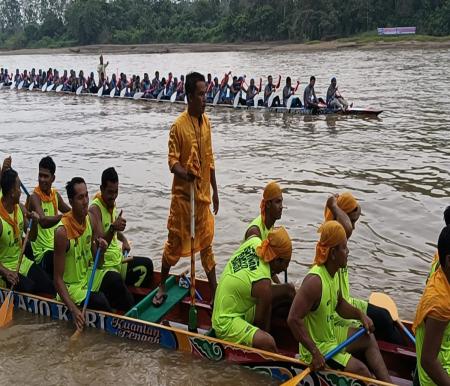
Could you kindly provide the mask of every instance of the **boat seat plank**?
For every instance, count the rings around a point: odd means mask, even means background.
[[[176,281],[175,276],[171,276],[165,281],[167,296],[165,301],[161,306],[157,307],[154,306],[152,301],[158,290],[157,287],[129,311],[125,315],[131,317],[149,322],[158,323],[162,320],[164,316],[172,310],[175,306],[187,296],[189,292],[189,288],[180,287]]]

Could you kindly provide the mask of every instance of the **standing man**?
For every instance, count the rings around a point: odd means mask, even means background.
[[[39,215],[39,219],[36,239],[31,244],[36,263],[40,265],[46,272],[51,279],[53,276],[53,261],[54,239],[54,234],[56,226],[60,221],[63,213],[69,212],[71,208],[66,204],[59,193],[52,185],[55,179],[56,164],[50,156],[45,156],[39,163],[38,185],[30,196],[28,209],[35,212]]]
[[[195,71],[187,75],[185,88],[188,102],[188,109],[180,115],[170,129],[169,140],[169,153],[168,158],[170,170],[174,175],[172,187],[172,197],[169,217],[167,226],[168,230],[168,239],[165,245],[162,258],[161,281],[157,294],[153,297],[153,305],[160,306],[167,297],[165,283],[171,267],[177,263],[181,256],[189,256],[191,251],[190,244],[190,185],[194,183],[195,197],[195,235],[194,253],[200,252],[201,261],[207,275],[213,299],[217,284],[212,244],[214,233],[214,218],[210,210],[211,198],[211,186],[213,190],[212,198],[214,215],[218,213],[219,201],[215,172],[214,157],[212,147],[210,121],[204,112],[206,103],[206,86],[204,76]]]
[[[97,67],[98,77],[99,79],[103,78],[101,76],[102,73],[104,76],[105,79],[106,77],[106,68],[109,64],[109,62],[108,61],[105,65],[103,62],[103,57],[101,54],[99,60],[101,61]]]

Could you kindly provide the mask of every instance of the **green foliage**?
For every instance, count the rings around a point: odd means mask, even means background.
[[[45,47],[66,45],[103,43],[126,44],[179,42],[232,42],[289,40],[307,42],[349,37],[373,31],[378,27],[401,26],[417,26],[418,33],[439,36],[450,35],[450,0],[345,0],[265,0],[130,0],[0,0],[0,48]]]

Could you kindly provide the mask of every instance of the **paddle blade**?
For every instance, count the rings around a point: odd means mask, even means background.
[[[369,298],[369,303],[373,304],[379,307],[384,308],[388,310],[391,316],[394,321],[398,321],[399,320],[399,316],[397,307],[395,303],[392,298],[388,295],[384,293],[376,292],[372,292]]]
[[[218,103],[220,95],[220,91],[218,91],[214,97],[213,101],[213,105],[216,105]]]
[[[295,386],[299,384],[304,378],[310,374],[311,370],[309,367],[303,371],[299,374],[287,381],[282,384],[281,386]]]
[[[83,89],[83,86],[79,86],[76,91],[76,95],[80,95]]]
[[[13,299],[12,295],[13,293],[14,292],[10,291],[4,301],[1,307],[0,308],[0,328],[6,327],[8,324],[12,322],[14,304],[13,306]]]
[[[176,101],[177,93],[178,92],[174,91],[170,98],[170,102],[173,103]]]
[[[72,342],[76,342],[79,338],[81,335],[82,330],[78,330],[78,328],[72,335],[70,338],[71,343]]]

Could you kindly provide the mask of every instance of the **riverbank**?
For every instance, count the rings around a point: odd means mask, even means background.
[[[124,45],[96,45],[55,48],[46,48],[11,50],[0,50],[0,55],[34,55],[57,54],[71,54],[96,55],[100,53],[109,54],[156,54],[171,53],[247,51],[296,52],[329,51],[352,49],[362,49],[366,50],[375,49],[445,49],[450,48],[450,36],[444,37],[435,37],[422,35],[406,36],[380,37],[372,36],[345,38],[329,41],[313,41],[305,43],[279,42],[256,42],[234,43],[178,43],[156,44]]]

